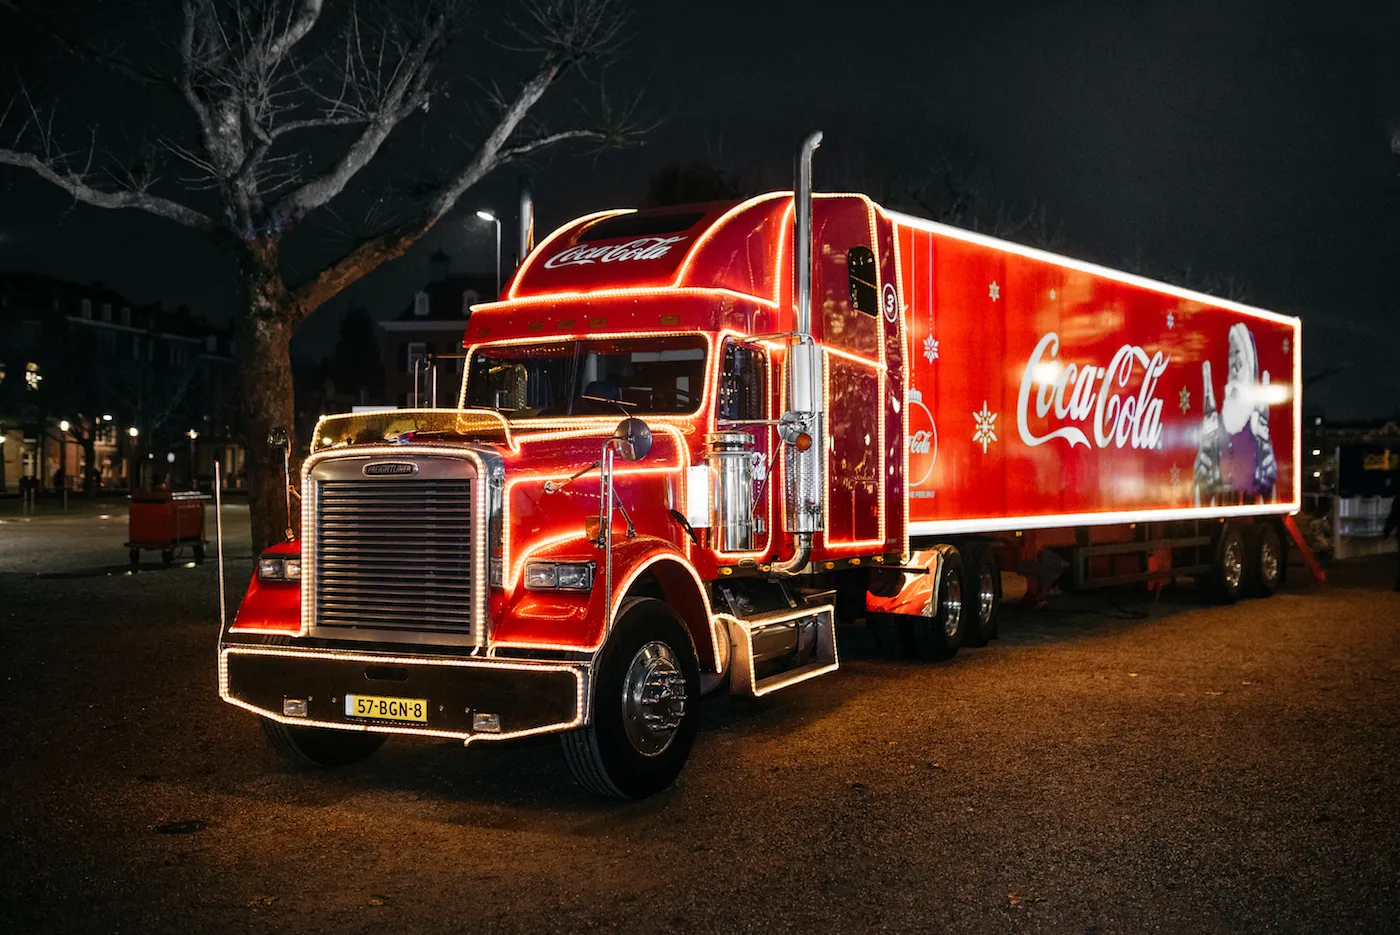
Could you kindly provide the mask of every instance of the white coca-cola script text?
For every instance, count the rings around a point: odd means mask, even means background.
[[[581,244],[565,249],[545,262],[545,268],[552,269],[568,266],[587,265],[599,262],[606,263],[657,259],[667,254],[674,245],[686,239],[682,236],[667,237],[648,237],[638,238],[623,244],[595,246]]]
[[[1037,436],[1028,425],[1032,393],[1036,418],[1047,421],[1052,413],[1059,423],[1088,423],[1097,448],[1130,446],[1139,449],[1157,448],[1162,434],[1161,417],[1163,403],[1154,393],[1170,359],[1159,351],[1150,356],[1140,345],[1122,345],[1105,368],[1089,363],[1064,365],[1058,360],[1059,338],[1055,331],[1043,335],[1031,354],[1023,373],[1018,399],[1018,429],[1022,441],[1032,448],[1060,438],[1071,446],[1091,444],[1086,430],[1072,424],[1063,424]],[[1119,392],[1140,375],[1138,392]]]

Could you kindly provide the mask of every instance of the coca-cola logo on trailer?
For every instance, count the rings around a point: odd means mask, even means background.
[[[684,236],[660,237],[640,237],[624,244],[597,246],[580,244],[565,249],[552,257],[543,264],[546,269],[556,269],[561,267],[632,261],[642,261],[656,259],[666,255],[674,245],[686,239]]]
[[[1090,433],[1097,448],[1130,446],[1136,449],[1153,449],[1160,446],[1162,402],[1154,393],[1170,359],[1158,351],[1151,356],[1140,346],[1125,344],[1119,348],[1105,368],[1089,362],[1063,364],[1058,358],[1059,338],[1055,331],[1044,335],[1031,354],[1024,371],[1018,398],[1017,416],[1020,439],[1033,448],[1059,438],[1071,446],[1090,446]],[[1059,426],[1037,435],[1029,426],[1032,394],[1036,418]],[[1137,375],[1141,379],[1137,392],[1121,392]]]
[[[912,388],[908,395],[907,433],[908,459],[908,481],[910,489],[922,487],[932,475],[938,452],[937,428],[930,411],[922,401],[922,392]]]

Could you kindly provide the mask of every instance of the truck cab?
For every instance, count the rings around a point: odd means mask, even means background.
[[[741,695],[762,695],[837,669],[837,607],[864,602],[868,568],[901,566],[905,554],[905,339],[891,226],[862,195],[799,197],[781,191],[742,202],[592,214],[553,232],[524,260],[498,302],[474,306],[464,336],[465,367],[457,407],[343,414],[321,419],[300,475],[300,537],[266,551],[234,621],[220,635],[220,696],[259,715],[274,747],[304,764],[335,765],[368,756],[389,734],[404,733],[476,742],[558,732],[574,777],[597,793],[635,799],[667,787],[681,771],[695,737],[700,697],[722,687]],[[805,267],[799,253],[804,224],[812,251]]]

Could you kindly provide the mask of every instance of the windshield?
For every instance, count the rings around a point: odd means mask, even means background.
[[[492,409],[513,420],[574,415],[618,415],[625,409],[629,415],[692,414],[698,409],[703,390],[708,343],[702,335],[678,335],[665,337],[580,340],[523,345],[484,346],[473,351],[467,372],[466,407]]]

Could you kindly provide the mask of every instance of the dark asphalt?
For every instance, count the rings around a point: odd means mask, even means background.
[[[251,716],[215,699],[215,578],[210,568],[87,574],[123,562],[119,529],[91,532],[89,517],[0,524],[0,784],[0,916],[7,931],[60,932],[804,932],[1374,932],[1394,929],[1400,910],[1400,594],[1389,592],[1394,558],[1338,568],[1326,591],[1293,584],[1287,594],[1226,608],[1202,606],[1185,587],[1154,606],[1138,592],[1062,600],[1053,612],[1008,615],[1000,641],[937,666],[882,661],[860,632],[846,634],[842,672],[750,703],[712,702],[692,761],[679,786],[643,804],[604,804],[573,786],[554,740],[474,747],[393,738],[370,762],[338,772],[291,772],[272,759]],[[80,543],[79,560],[55,558],[70,539]],[[249,574],[246,539],[233,578]]]

